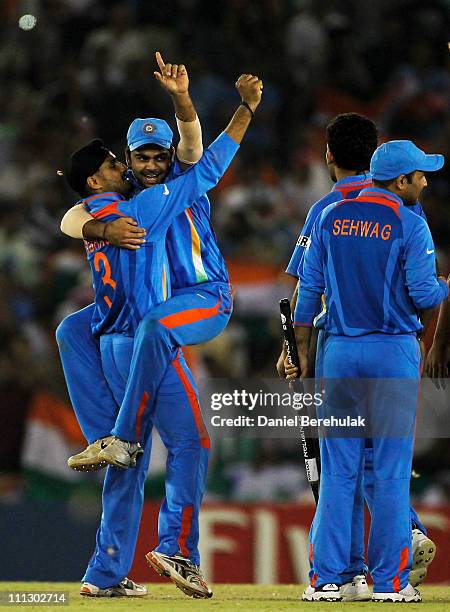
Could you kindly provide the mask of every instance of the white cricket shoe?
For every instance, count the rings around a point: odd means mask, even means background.
[[[99,458],[99,453],[110,444],[114,438],[112,435],[99,439],[87,446],[87,448],[81,452],[68,458],[68,467],[76,471],[84,471],[86,472],[99,470],[107,466],[105,461]]]
[[[346,602],[355,601],[371,601],[372,595],[368,587],[365,575],[357,575],[353,577],[352,582],[344,583],[340,588],[340,592],[342,599],[342,601]]]
[[[122,469],[135,468],[137,460],[144,452],[140,444],[121,440],[114,436],[112,440],[105,448],[99,452],[98,456],[99,460],[103,461],[118,468]]]
[[[142,597],[147,595],[147,589],[145,585],[140,585],[125,577],[119,584],[106,588],[101,588],[87,582],[83,582],[80,591],[81,596],[97,597]]]
[[[323,585],[318,589],[315,588],[310,585],[306,588],[302,595],[302,600],[311,602],[316,601],[343,601],[340,592],[340,587],[336,584],[331,583]]]
[[[427,574],[427,569],[434,559],[436,552],[436,546],[434,542],[418,529],[417,528],[412,530],[412,565],[409,577],[409,583],[414,587],[420,584],[425,578]]]
[[[315,591],[314,587],[313,587],[310,585],[308,585],[302,595],[301,599],[304,601],[313,601],[312,598],[313,595]]]
[[[372,596],[372,601],[379,602],[392,602],[415,603],[422,602],[422,598],[419,591],[413,587],[409,583],[406,587],[398,592],[386,593],[382,593],[374,592]]]
[[[420,567],[416,569],[411,569],[409,575],[408,579],[410,584],[414,587],[416,587],[422,583],[425,579],[427,575],[427,568],[425,567]]]
[[[144,556],[152,569],[153,569],[160,575],[168,578],[186,595],[195,598],[202,598],[207,599],[212,597],[213,593],[207,584],[199,566],[195,565],[180,553],[173,556],[169,556],[156,551],[151,551]]]

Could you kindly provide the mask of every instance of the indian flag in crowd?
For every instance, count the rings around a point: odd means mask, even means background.
[[[22,456],[22,465],[28,476],[43,479],[53,480],[56,492],[58,482],[64,489],[64,484],[79,482],[83,475],[68,468],[67,461],[69,456],[80,451],[86,447],[86,441],[80,429],[71,406],[66,402],[48,391],[39,391],[33,398],[27,418]],[[59,491],[64,497],[64,490]]]
[[[67,464],[68,457],[83,450],[87,443],[81,431],[70,403],[52,393],[51,391],[43,390],[35,394],[28,412],[22,454],[22,465],[25,477],[27,493],[32,497],[43,499],[59,498],[68,499],[80,489],[101,488],[105,470],[88,473],[78,472],[70,469]],[[164,493],[164,477],[166,452],[158,435],[154,430],[152,449],[151,477],[146,483],[146,497],[150,492],[152,497],[162,497]]]

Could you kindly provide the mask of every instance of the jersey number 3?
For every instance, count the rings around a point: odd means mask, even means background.
[[[106,255],[102,252],[99,251],[95,253],[94,260],[94,267],[97,272],[101,271],[100,270],[100,262],[102,262],[104,270],[104,273],[101,279],[104,285],[110,285],[114,291],[116,287],[116,283],[111,277],[111,269],[110,264]],[[112,305],[111,299],[107,296],[102,297],[110,309]]]

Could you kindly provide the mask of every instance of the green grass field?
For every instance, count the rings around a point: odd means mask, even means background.
[[[89,612],[93,610],[104,610],[110,612],[118,612],[124,610],[147,610],[156,611],[189,610],[246,611],[310,610],[322,612],[324,608],[338,612],[345,610],[349,612],[372,609],[377,605],[371,602],[361,603],[304,603],[299,600],[302,589],[300,585],[218,585],[214,588],[215,594],[211,600],[195,600],[187,598],[171,584],[163,585],[149,584],[149,595],[139,600],[122,599],[90,598],[79,596],[79,583],[10,583],[2,582],[0,586],[0,591],[52,592],[59,591],[69,591],[69,606],[50,606],[54,610],[58,608]],[[421,590],[424,601],[421,606],[427,610],[438,612],[450,611],[450,586],[423,586]],[[49,606],[36,606],[15,604],[12,608],[27,610],[49,609]],[[396,604],[383,604],[383,609],[391,607]]]

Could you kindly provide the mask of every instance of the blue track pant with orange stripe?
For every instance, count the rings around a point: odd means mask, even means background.
[[[135,467],[124,471],[111,466],[107,468],[103,489],[103,513],[96,540],[96,548],[83,579],[100,587],[107,587],[116,584],[126,576],[132,565],[144,497],[144,483],[150,460],[152,427],[154,423],[168,451],[166,482],[166,496],[161,507],[158,526],[159,544],[157,550],[171,556],[179,550],[193,562],[199,565],[198,539],[199,535],[198,516],[205,485],[209,453],[209,439],[205,431],[198,424],[201,417],[195,384],[180,351],[176,358],[167,368],[158,391],[158,397],[153,409],[142,419],[140,432],[145,451]],[[117,334],[103,336],[100,340],[102,363],[106,379],[117,404],[121,403],[125,390],[133,349],[133,338]]]
[[[139,441],[138,430],[140,421],[155,400],[157,391],[168,365],[174,358],[180,346],[204,343],[220,334],[228,323],[232,310],[232,298],[229,285],[221,283],[206,283],[174,292],[173,297],[150,310],[140,323],[135,338],[135,343],[129,378],[123,402],[112,433],[121,439],[131,441]]]
[[[371,532],[369,539],[369,567],[374,583],[374,592],[394,592],[406,587],[411,561],[411,519],[409,501],[409,491],[413,446],[413,437],[419,381],[419,367],[420,351],[415,337],[409,335],[391,336],[380,333],[355,338],[328,336],[325,343],[323,369],[325,392],[325,403],[318,411],[320,417],[349,415],[349,407],[365,406],[365,415],[378,427],[374,430],[379,435],[372,437],[373,453],[373,487]],[[363,497],[362,474],[364,469],[365,437],[329,437],[321,439],[321,459],[322,469],[320,495],[312,532],[313,584],[318,585],[328,583],[344,584],[350,578],[348,574],[353,536],[352,524],[355,503],[361,506]],[[364,378],[364,385],[351,383]]]

